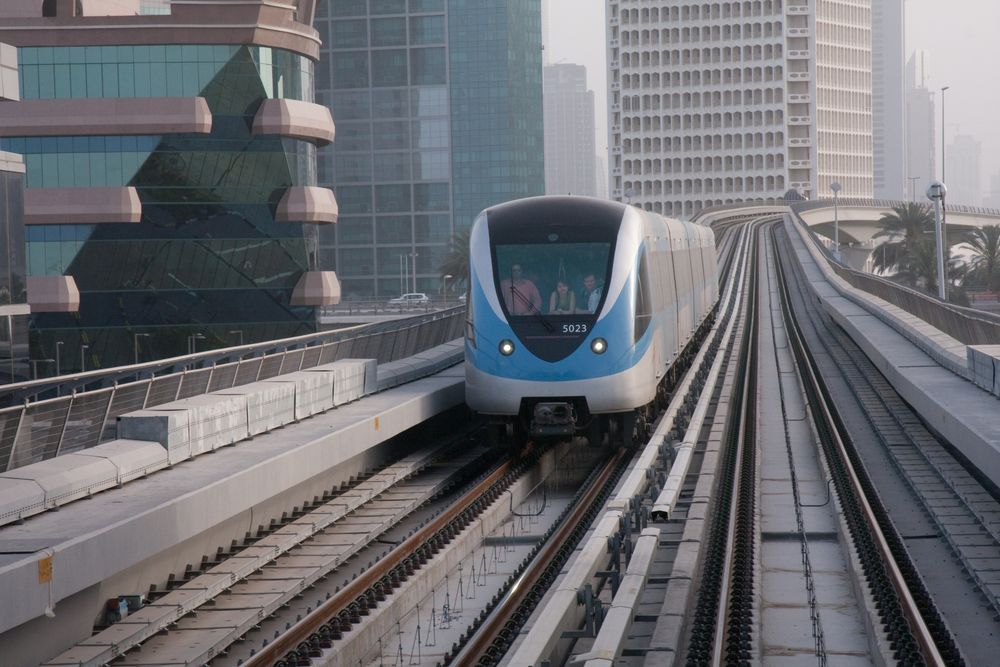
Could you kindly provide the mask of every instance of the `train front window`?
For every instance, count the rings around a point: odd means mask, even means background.
[[[528,317],[548,321],[555,318],[561,322],[568,318],[591,320],[603,303],[606,283],[610,274],[612,242],[562,242],[558,233],[552,232],[541,243],[499,244],[494,245],[494,262],[498,295],[509,318]],[[561,325],[555,332],[561,334]]]

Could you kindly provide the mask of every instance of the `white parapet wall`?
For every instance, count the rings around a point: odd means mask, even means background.
[[[333,404],[338,406],[358,399],[365,395],[375,393],[377,387],[378,365],[376,359],[346,359],[304,370],[305,373],[333,373]]]
[[[0,526],[10,523],[122,484],[200,455],[257,436],[378,392],[380,372],[390,379],[391,386],[432,374],[461,361],[461,346],[451,342],[409,360],[379,367],[375,359],[346,359],[297,372],[124,414],[117,419],[119,439],[0,474]]]
[[[1000,396],[1000,345],[970,345],[967,349],[968,366],[973,380],[978,386],[990,392],[995,396]]]
[[[320,372],[314,370],[296,372],[269,379],[266,383],[281,384],[290,384],[294,386],[294,420],[300,420],[333,408],[334,404],[334,371]]]
[[[24,519],[38,513],[128,482],[168,466],[167,451],[157,443],[131,440],[115,440],[95,447],[26,466],[0,475],[0,525]]]
[[[278,428],[295,420],[296,398],[296,387],[295,383],[266,380],[238,386],[216,392],[217,395],[244,397],[247,416],[248,437],[252,437]]]
[[[172,466],[191,457],[189,426],[190,415],[188,409],[172,409],[170,403],[152,409],[135,411],[118,417],[117,434],[126,439],[156,442],[167,450],[169,462]]]

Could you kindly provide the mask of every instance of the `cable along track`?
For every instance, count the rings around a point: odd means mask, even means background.
[[[779,278],[779,291],[788,339],[794,355],[812,417],[839,502],[872,596],[875,601],[886,637],[893,653],[888,657],[903,665],[945,665],[964,664],[945,625],[938,614],[859,458],[846,428],[792,311],[790,289],[783,265],[780,261],[775,264]],[[775,226],[771,226],[770,239],[775,244]]]
[[[736,353],[736,381],[729,402],[734,408],[729,417],[719,471],[714,514],[709,528],[698,596],[690,626],[685,654],[687,666],[704,665],[725,655],[740,659],[746,650],[745,639],[750,632],[754,579],[753,575],[754,487],[753,473],[755,462],[752,417],[748,412],[753,391],[751,363],[755,338],[753,321],[756,296],[755,286],[758,273],[756,223],[748,225],[753,235],[747,251],[749,269],[744,274],[743,293],[751,297],[744,300],[744,312],[739,324],[741,341]]]

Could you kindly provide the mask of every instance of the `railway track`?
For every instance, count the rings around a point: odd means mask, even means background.
[[[448,661],[485,619],[489,610],[505,604],[503,590],[518,587],[528,566],[554,528],[548,524],[574,507],[572,492],[593,467],[600,450],[566,442],[539,452],[537,457],[516,463],[473,441],[474,434],[464,434],[455,441],[423,449],[307,507],[298,508],[282,522],[194,569],[136,613],[107,628],[55,659],[51,664],[110,664],[125,666],[159,663],[230,665],[377,664],[402,653],[403,623],[408,616],[417,621],[413,641],[407,641],[408,660]],[[459,495],[448,491],[477,476]],[[489,585],[497,587],[493,597],[478,588]],[[427,626],[421,631],[421,604]]]
[[[262,633],[261,629],[314,585],[324,580],[366,548],[377,545],[379,537],[469,475],[479,474],[488,464],[484,447],[466,447],[458,456],[454,452],[457,443],[469,443],[470,434],[463,434],[456,439],[412,454],[348,487],[339,489],[291,511],[282,522],[259,528],[256,534],[202,562],[168,584],[167,590],[152,592],[147,605],[53,660],[50,664],[123,665],[142,663],[151,653],[169,661],[176,658],[190,664],[204,664],[226,653],[234,643]]]
[[[602,460],[600,450],[565,441],[527,461],[489,465],[495,454],[466,437],[459,456],[445,445],[416,453],[352,486],[296,509],[281,523],[192,570],[149,606],[71,650],[54,663],[135,665],[165,662],[227,666],[423,664],[469,665],[586,663],[587,667],[639,664],[668,655],[690,664],[747,664],[783,654],[761,627],[775,600],[774,553],[797,553],[802,566],[781,575],[803,588],[801,611],[809,614],[812,646],[801,649],[822,664],[842,653],[877,664],[986,664],[1000,649],[996,571],[1000,571],[1000,505],[911,412],[844,334],[833,329],[808,296],[786,236],[767,220],[757,220],[725,237],[729,286],[703,350],[692,351],[692,372],[679,382],[649,442]],[[851,610],[834,610],[814,561],[829,565],[832,553],[853,591]],[[823,621],[848,613],[868,645],[861,653]],[[758,412],[781,410],[784,431],[779,434]],[[972,620],[954,613],[977,599]],[[812,454],[802,448],[803,439],[817,440]],[[763,449],[760,442],[779,439],[778,449]],[[857,419],[863,418],[869,435],[858,435]],[[777,384],[768,379],[769,365],[777,366]],[[797,427],[789,414],[809,414]],[[802,386],[787,383],[792,372]]]
[[[865,473],[874,506],[881,506],[888,539],[907,565],[905,574],[946,664],[992,664],[1000,648],[995,574],[1000,563],[1000,544],[994,522],[1000,515],[1000,506],[995,497],[925,425],[847,335],[832,323],[811,299],[800,296],[801,289],[790,291],[791,305],[796,310],[814,357],[813,364],[831,388],[835,413],[855,445],[852,455],[856,466]],[[785,272],[791,284],[801,286],[803,279],[796,265],[786,261]],[[776,237],[788,257],[792,249],[786,230],[776,230]]]

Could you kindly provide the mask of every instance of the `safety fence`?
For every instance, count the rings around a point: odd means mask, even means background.
[[[828,264],[840,277],[853,287],[878,297],[927,323],[965,345],[1000,344],[1000,316],[978,310],[944,302],[931,295],[872,274],[847,267],[834,259],[829,248],[816,240],[816,236],[798,215],[795,221],[809,231]]]
[[[344,337],[318,334],[300,347],[200,367],[96,389],[74,392],[70,395],[30,402],[0,410],[0,471],[5,471],[94,446],[117,437],[117,417],[123,414],[202,394],[258,381],[347,358],[367,358],[386,363],[408,357],[462,336],[465,318],[464,309],[455,309],[408,325],[403,320],[396,329],[375,328]],[[282,347],[275,340],[270,347]]]
[[[852,286],[878,297],[913,315],[965,345],[1000,344],[1000,317],[978,310],[945,303],[932,296],[882,278],[845,267],[828,256],[828,261],[835,272]]]

